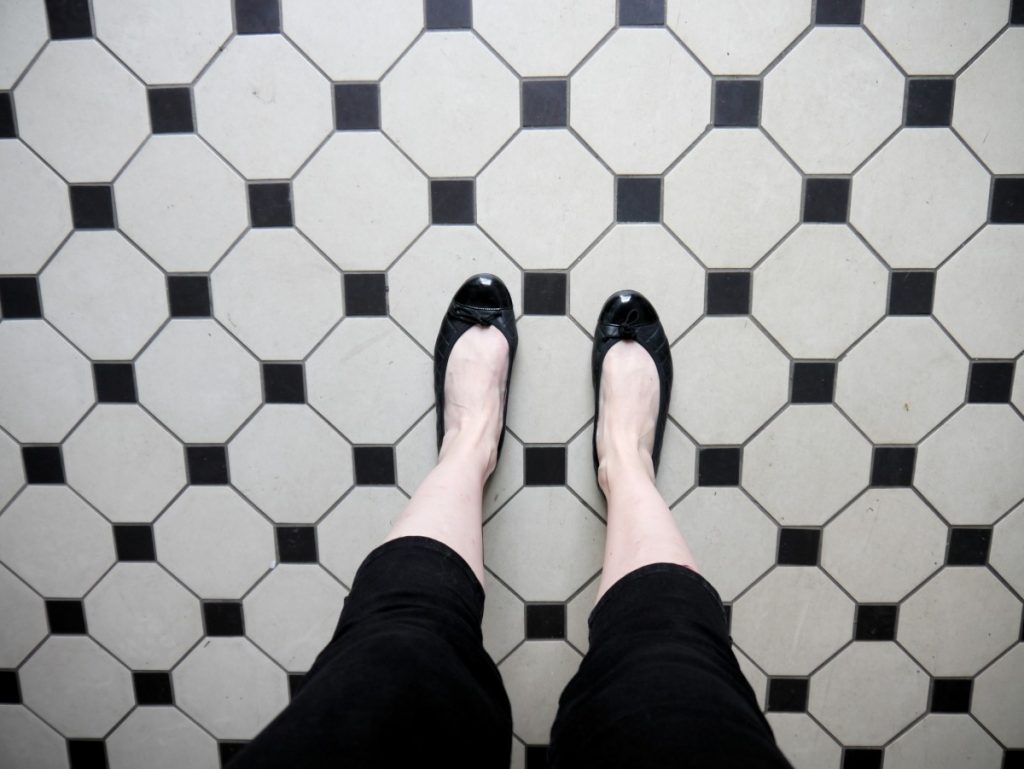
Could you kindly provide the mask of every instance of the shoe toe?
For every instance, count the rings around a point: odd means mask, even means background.
[[[650,301],[636,290],[621,290],[610,296],[603,306],[599,316],[599,325],[611,324],[626,326],[638,326],[650,324],[658,321],[658,315]]]
[[[495,276],[487,273],[481,273],[468,278],[454,295],[454,300],[468,306],[476,307],[499,308],[512,308],[512,300],[507,288],[501,280]]]

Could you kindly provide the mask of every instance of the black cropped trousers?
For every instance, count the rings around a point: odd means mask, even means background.
[[[230,769],[330,767],[347,768],[430,766],[506,769],[510,762],[512,723],[510,705],[498,669],[484,649],[481,628],[485,593],[466,561],[444,543],[425,537],[403,537],[383,544],[368,555],[357,572],[332,640],[317,658],[296,698],[231,762]],[[548,751],[548,763],[553,769],[723,767],[789,767],[733,655],[722,605],[715,589],[698,573],[676,564],[659,563],[641,567],[622,578],[598,601],[589,618],[590,648],[561,696]]]

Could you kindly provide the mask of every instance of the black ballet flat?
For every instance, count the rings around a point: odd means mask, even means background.
[[[595,404],[593,440],[593,457],[595,472],[598,468],[596,436],[602,366],[605,355],[614,344],[621,340],[634,340],[646,349],[654,360],[660,381],[660,398],[652,456],[655,473],[658,467],[667,417],[673,374],[670,346],[662,325],[652,304],[639,292],[631,290],[620,290],[609,297],[602,308],[595,328],[592,355],[592,370]]]
[[[434,379],[438,450],[440,450],[445,431],[444,418],[444,389],[447,364],[451,351],[462,334],[475,325],[494,326],[507,338],[509,352],[509,360],[502,428],[497,450],[500,458],[505,432],[510,378],[518,341],[514,311],[511,296],[505,284],[496,276],[483,272],[467,279],[454,295],[442,320],[435,345],[434,356]]]

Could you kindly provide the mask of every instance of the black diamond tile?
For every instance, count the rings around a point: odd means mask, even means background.
[[[916,447],[874,446],[871,476],[871,486],[880,487],[905,487],[912,486],[916,455]]]
[[[940,678],[935,678],[932,683],[931,697],[929,711],[936,713],[969,713],[973,683],[972,679]]]
[[[759,125],[759,117],[761,98],[761,80],[739,80],[723,79],[714,81],[714,126],[719,127],[755,127]]]
[[[530,486],[542,486],[563,485],[566,480],[566,451],[565,446],[524,446],[524,484]]]
[[[299,693],[306,683],[306,675],[299,673],[288,673],[289,696],[293,700]]]
[[[836,365],[834,361],[819,362],[803,361],[796,361],[793,365],[793,371],[790,402],[796,404],[817,404],[833,402]]]
[[[315,526],[277,526],[276,533],[279,561],[283,563],[316,563],[318,559],[318,554],[315,530]]]
[[[895,639],[897,622],[898,609],[897,605],[869,604],[858,604],[856,611],[854,639],[862,641],[889,641]]]
[[[20,704],[22,700],[21,697],[20,686],[17,672],[13,670],[0,670],[0,704]]]
[[[527,745],[525,748],[525,769],[547,769],[548,765],[548,745]]]
[[[361,316],[387,316],[387,290],[386,273],[346,273],[343,278],[344,286],[344,293],[345,315],[350,317]]]
[[[221,766],[223,768],[227,767],[230,761],[242,751],[248,743],[247,741],[218,741],[218,750]]]
[[[1006,749],[1003,756],[1002,769],[1024,769],[1024,748],[1019,749]],[[1017,0],[1015,7],[1020,7],[1024,10],[1024,2]],[[1020,19],[1017,23],[1024,24],[1024,19]],[[1024,11],[1020,14],[1024,18]]]
[[[189,483],[193,485],[221,485],[229,483],[226,447],[222,445],[212,445],[210,446],[186,446],[186,452]]]
[[[14,112],[13,103],[9,92],[0,92],[0,139],[5,138],[16,138],[17,134],[14,116]]]
[[[818,564],[820,547],[821,529],[815,529],[784,527],[779,532],[777,559],[777,565],[794,566],[813,566]]]
[[[982,566],[987,564],[989,555],[992,537],[992,528],[985,528],[953,527],[950,532],[945,564],[952,566]]]
[[[768,679],[767,711],[776,712],[807,712],[807,707],[809,684],[809,680],[805,678],[772,677]]]
[[[49,628],[51,634],[70,635],[86,634],[87,630],[83,602],[79,600],[58,599],[60,600],[46,600],[45,605]]]
[[[190,87],[165,87],[149,88],[147,92],[151,127],[153,134],[180,133],[191,133],[195,131],[192,103]]]
[[[378,83],[339,83],[334,85],[335,128],[340,131],[351,130],[375,130],[380,128],[379,87]]]
[[[244,636],[244,623],[242,602],[238,601],[206,601],[202,605],[204,624],[206,635],[211,636]]]
[[[269,34],[281,32],[281,24],[278,0],[234,0],[235,17],[237,33],[241,35],[250,34]]]
[[[662,180],[658,177],[637,177],[619,176],[616,180],[616,221],[622,223],[639,223],[660,222],[662,189]]]
[[[251,223],[254,228],[291,227],[293,223],[291,187],[289,182],[259,182],[248,184],[248,195]]]
[[[0,311],[4,318],[11,319],[38,318],[42,317],[40,297],[37,276],[7,276],[0,278]]]
[[[69,187],[71,208],[73,224],[76,229],[112,229],[115,225],[113,195],[111,185],[77,185]]]
[[[264,390],[264,400],[268,403],[283,403],[298,404],[305,403],[304,376],[303,363],[262,363]]]
[[[98,403],[137,403],[137,394],[135,382],[133,364],[129,362],[94,362],[93,371]]]
[[[825,178],[815,177],[806,179],[804,191],[803,221],[810,223],[845,223],[847,220],[850,191],[850,178]]]
[[[1024,177],[1002,177],[994,179],[992,193],[990,219],[991,223],[1017,224],[1024,224]]]
[[[1010,24],[1015,25],[1024,25],[1024,0],[1013,0],[1010,15]]]
[[[143,671],[134,671],[133,676],[133,684],[137,705],[173,705],[173,698],[171,678],[169,672]]]
[[[526,271],[524,275],[524,295],[523,310],[525,314],[540,315],[562,315],[566,314],[567,294],[567,274],[559,272],[536,272]]]
[[[471,0],[425,0],[425,27],[430,30],[459,29],[470,29],[472,24],[472,7]]]
[[[95,739],[68,739],[67,744],[70,769],[107,769],[108,764],[104,740]]]
[[[971,365],[968,395],[968,403],[1006,403],[1010,402],[1014,373],[1014,361],[973,361]]]
[[[475,224],[475,184],[472,179],[466,180],[431,180],[430,187],[431,209],[431,224]]]
[[[624,26],[656,26],[665,24],[666,15],[665,0],[619,0],[619,25]]]
[[[748,270],[743,272],[709,272],[707,278],[706,311],[708,315],[746,315],[750,313],[751,291],[751,274]]]
[[[521,88],[521,123],[524,128],[547,127],[563,127],[567,125],[568,117],[568,80],[564,79],[523,80]]]
[[[935,282],[935,271],[894,271],[890,277],[888,315],[930,315],[932,310]]]
[[[950,78],[912,78],[908,80],[905,125],[912,127],[948,127],[951,122],[954,93],[954,80]]]
[[[859,25],[861,21],[863,0],[817,0],[815,15],[815,24],[822,25]]]
[[[26,481],[31,484],[65,484],[65,475],[63,467],[61,447],[57,445],[43,445],[41,446],[22,446],[22,455]]]
[[[743,450],[739,447],[699,448],[698,475],[698,486],[739,486],[741,454]]]
[[[57,40],[64,39],[87,38],[92,37],[93,33],[88,0],[46,0],[46,7],[51,39]]]
[[[354,464],[355,484],[360,485],[391,485],[395,483],[395,459],[393,446],[354,446]]]
[[[882,765],[883,750],[880,748],[873,748],[859,747],[857,748],[844,748],[842,758],[841,769],[881,769]]]
[[[119,561],[152,561],[156,559],[153,531],[151,524],[114,524],[114,534],[116,553]]]
[[[526,605],[526,639],[561,639],[565,637],[566,612],[566,605],[561,603],[555,604],[532,603]]]
[[[211,303],[209,281],[208,275],[168,275],[167,280],[169,305],[171,317],[209,317],[211,313]]]

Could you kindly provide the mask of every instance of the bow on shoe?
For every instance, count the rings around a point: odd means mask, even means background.
[[[601,327],[601,333],[604,337],[609,338],[621,339],[625,340],[636,339],[637,334],[636,327],[630,325],[610,324],[606,324]]]
[[[450,315],[458,319],[471,324],[482,324],[489,327],[495,320],[499,318],[502,312],[502,308],[487,308],[473,307],[459,303],[453,302],[449,311]]]

